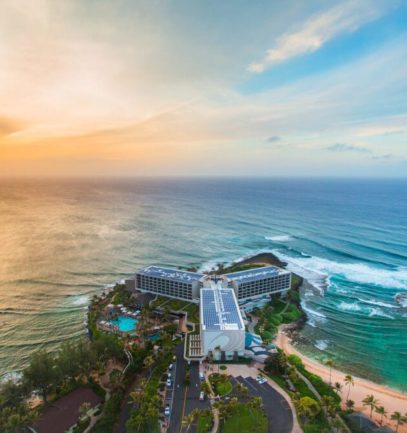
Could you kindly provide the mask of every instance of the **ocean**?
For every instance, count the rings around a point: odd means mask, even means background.
[[[150,264],[177,266],[197,266],[206,270],[220,262],[228,262],[269,250],[288,263],[289,268],[308,279],[317,289],[305,291],[302,302],[309,319],[300,335],[301,350],[318,359],[333,358],[336,366],[359,375],[407,392],[407,305],[401,294],[407,295],[407,180],[250,179],[132,179],[128,180],[0,180],[0,374],[16,372],[26,365],[30,355],[39,348],[56,349],[61,342],[84,335],[84,309],[93,295],[117,281],[130,276],[137,268]]]

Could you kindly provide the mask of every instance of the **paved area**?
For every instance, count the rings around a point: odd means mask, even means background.
[[[295,415],[295,410],[289,396],[277,385],[269,379],[267,383],[260,385],[255,379],[260,374],[259,370],[264,366],[261,364],[248,365],[242,364],[225,364],[228,368],[223,372],[231,376],[232,383],[242,382],[248,389],[251,394],[262,398],[265,409],[269,422],[269,433],[302,433],[302,430]]]
[[[79,388],[54,402],[47,407],[41,417],[34,426],[34,429],[39,433],[63,433],[70,427],[77,422],[79,415],[79,409],[82,403],[87,402],[93,407],[102,402],[102,398],[95,394],[94,391],[89,388]]]
[[[187,387],[184,382],[188,364],[183,357],[183,344],[176,348],[176,357],[177,355],[175,378],[173,394],[173,400],[172,411],[169,424],[168,433],[186,433],[187,427],[182,425],[182,419],[190,413],[196,408],[203,410],[210,407],[210,404],[207,398],[203,401],[199,401],[200,388],[199,371],[199,362],[191,362],[189,366],[190,370],[190,383]],[[188,433],[193,433],[196,428],[194,424],[189,428]]]
[[[268,419],[268,433],[291,433],[293,429],[293,415],[290,406],[283,396],[280,394],[267,383],[260,384],[253,378],[239,376],[235,378],[231,378],[233,384],[241,383],[247,387],[251,395],[262,398],[264,409]]]

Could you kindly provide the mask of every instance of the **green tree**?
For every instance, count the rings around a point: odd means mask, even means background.
[[[23,377],[26,382],[30,386],[32,390],[39,390],[43,398],[44,402],[47,402],[47,398],[50,391],[56,384],[58,376],[55,366],[55,361],[52,355],[43,350],[41,350],[33,354],[29,366],[23,371]]]
[[[402,425],[407,422],[407,416],[403,416],[400,412],[396,411],[392,413],[391,418],[392,420],[396,422],[396,433],[398,432],[398,429],[400,425]]]
[[[299,416],[303,419],[303,423],[306,424],[307,421],[317,416],[320,411],[320,407],[317,401],[307,396],[305,396],[296,401],[296,406]]]
[[[375,408],[375,412],[379,414],[381,416],[380,421],[380,425],[383,425],[383,418],[387,418],[387,413],[388,413],[384,407],[385,406],[379,406]]]
[[[362,400],[363,406],[371,407],[370,408],[370,418],[372,418],[372,415],[373,411],[377,406],[379,402],[373,395],[368,395]]]
[[[334,386],[334,390],[337,394],[338,396],[339,394],[342,390],[342,386],[343,387],[340,382],[335,382]]]
[[[332,382],[332,369],[334,365],[334,363],[332,359],[327,359],[325,362],[325,364],[328,368],[329,366],[329,383],[331,386]]]
[[[350,393],[351,387],[355,386],[354,385],[354,381],[353,377],[349,374],[347,375],[346,375],[344,379],[344,383],[348,386],[348,391],[346,400],[349,400]]]
[[[354,403],[355,404],[353,400],[349,399],[347,399],[346,402],[346,406],[348,410],[353,411],[354,407]]]

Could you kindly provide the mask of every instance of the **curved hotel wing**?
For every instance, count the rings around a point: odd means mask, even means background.
[[[227,359],[232,359],[244,355],[245,345],[245,327],[234,291],[233,289],[223,288],[215,282],[210,288],[201,288],[200,316],[201,343],[204,355],[211,353],[215,355],[218,351]]]

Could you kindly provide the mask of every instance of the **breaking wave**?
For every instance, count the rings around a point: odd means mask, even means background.
[[[273,236],[266,236],[265,239],[268,240],[278,242],[288,242],[294,239],[293,238],[293,237],[289,235],[277,235]]]
[[[407,290],[407,268],[403,267],[399,267],[393,270],[377,268],[361,263],[342,263],[314,256],[308,257],[292,257],[282,253],[276,249],[272,251],[279,259],[288,263],[288,268],[293,271],[308,279],[315,285],[320,288],[324,278],[326,283],[328,276],[336,275],[342,275],[349,281],[353,282],[403,290]]]

